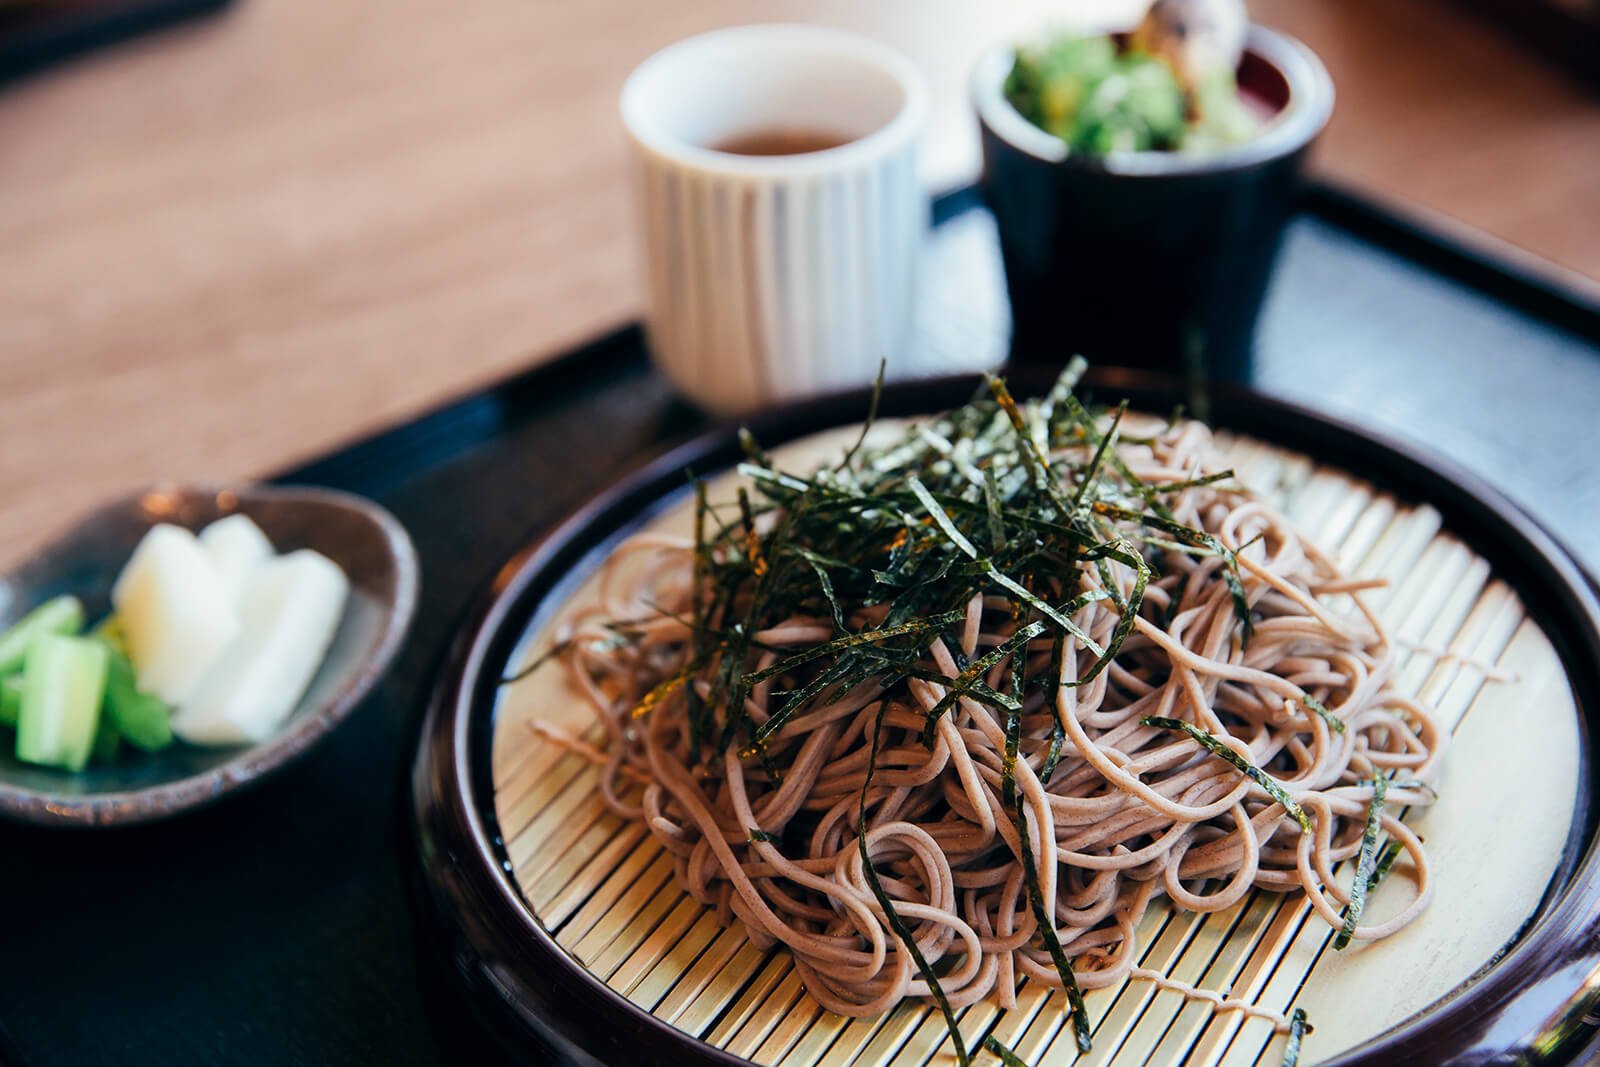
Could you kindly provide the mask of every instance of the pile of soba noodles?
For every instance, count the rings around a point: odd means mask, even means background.
[[[965,407],[880,442],[884,428],[816,472],[782,471],[747,437],[742,491],[714,503],[700,486],[693,540],[642,533],[607,562],[598,603],[567,622],[556,649],[606,729],[604,795],[616,812],[641,821],[674,857],[679,883],[727,922],[737,916],[757,944],[787,946],[808,990],[826,1009],[854,1017],[883,1012],[907,997],[932,999],[945,1013],[965,1061],[952,1010],[989,996],[1010,1008],[1022,979],[1068,989],[1081,1046],[1090,1039],[1080,992],[1139,976],[1291,1029],[1288,1019],[1139,968],[1135,928],[1156,899],[1195,913],[1229,908],[1254,889],[1303,894],[1344,943],[1384,937],[1414,920],[1430,899],[1427,855],[1395,813],[1431,802],[1444,738],[1429,711],[1389,688],[1390,640],[1349,579],[1280,515],[1221,471],[1209,430],[1197,422],[1084,409],[1067,375],[1045,399],[1018,405],[997,380]],[[1366,896],[1391,866],[1412,885],[1408,903],[1384,922],[1361,921]],[[1334,881],[1342,862],[1356,861],[1352,889]]]

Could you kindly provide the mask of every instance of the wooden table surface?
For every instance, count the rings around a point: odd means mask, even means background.
[[[976,172],[975,134],[964,103],[965,70],[980,46],[1069,10],[1066,0],[976,4],[966,0],[695,0],[691,3],[528,0],[243,0],[223,16],[112,50],[0,90],[0,563],[13,559],[97,500],[157,479],[223,480],[267,472],[369,433],[505,376],[637,314],[640,298],[615,96],[626,71],[655,48],[718,24],[804,18],[857,28],[902,47],[930,76],[936,105],[924,169],[937,187],[969,180]],[[1592,92],[1441,0],[1254,0],[1255,17],[1308,40],[1332,69],[1341,98],[1317,164],[1324,175],[1461,220],[1589,280],[1600,279],[1600,108]],[[1074,19],[1116,19],[1138,0],[1073,0]]]

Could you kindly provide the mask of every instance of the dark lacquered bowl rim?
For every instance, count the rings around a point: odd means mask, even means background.
[[[150,493],[233,499],[243,502],[301,502],[357,514],[378,531],[389,551],[395,587],[370,653],[330,701],[315,709],[296,709],[287,728],[263,743],[242,747],[234,757],[205,771],[140,789],[73,795],[29,789],[0,779],[0,816],[50,827],[95,828],[136,825],[167,819],[188,811],[200,809],[270,778],[307,753],[355,708],[387,670],[403,640],[416,610],[420,573],[416,551],[404,527],[386,509],[360,496],[325,488],[256,484],[221,486],[162,484],[151,486],[96,509],[73,526],[75,530],[124,514]]]
[[[493,714],[497,672],[532,620],[595,551],[683,486],[684,469],[713,474],[742,455],[731,421],[696,437],[613,484],[508,562],[468,616],[449,649],[429,702],[412,769],[410,802],[423,920],[443,941],[455,975],[465,983],[480,1020],[507,1049],[535,1035],[589,1063],[622,1055],[642,1062],[746,1064],[640,1009],[591,973],[560,946],[521,897],[495,814],[491,764]],[[1582,1021],[1597,996],[1585,981],[1600,965],[1600,947],[1592,935],[1600,921],[1600,846],[1595,839],[1592,773],[1600,712],[1600,609],[1588,580],[1566,551],[1524,513],[1479,477],[1418,446],[1288,402],[1235,387],[1216,387],[1209,396],[1215,424],[1312,455],[1408,499],[1425,500],[1442,512],[1446,528],[1479,551],[1545,621],[1577,698],[1583,753],[1572,833],[1552,883],[1533,919],[1505,953],[1442,1000],[1329,1063],[1348,1067],[1410,1062],[1462,1064],[1567,1060],[1594,1031]],[[867,394],[857,391],[776,409],[744,421],[764,443],[775,444],[860,418]],[[884,415],[923,414],[957,405],[969,397],[980,379],[964,376],[897,385],[885,391]],[[1186,395],[1176,379],[1140,372],[1108,370],[1090,374],[1087,386],[1105,398],[1131,397],[1136,405],[1160,410]],[[1035,367],[1012,374],[1017,393],[1037,392],[1049,382]]]
[[[1245,51],[1277,71],[1289,89],[1288,101],[1257,135],[1242,143],[1212,152],[1192,154],[1168,151],[1118,151],[1101,156],[1067,151],[1064,142],[1030,123],[1006,99],[1002,87],[1015,55],[1015,46],[1009,42],[991,46],[975,63],[968,87],[982,130],[1020,153],[1063,170],[1144,179],[1174,179],[1244,170],[1293,154],[1312,142],[1327,124],[1333,110],[1335,94],[1332,79],[1316,54],[1300,41],[1278,31],[1252,24],[1246,39]]]

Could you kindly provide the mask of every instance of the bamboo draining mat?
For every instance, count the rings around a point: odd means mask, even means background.
[[[1425,837],[1436,877],[1436,898],[1421,919],[1389,939],[1335,954],[1329,928],[1298,898],[1255,891],[1233,908],[1207,915],[1175,914],[1162,903],[1152,907],[1138,932],[1143,964],[1205,988],[1226,991],[1279,1011],[1304,1006],[1316,1028],[1305,1044],[1304,1062],[1314,1062],[1361,1043],[1442,997],[1491,961],[1534,912],[1560,857],[1574,811],[1579,749],[1575,702],[1553,647],[1510,588],[1491,576],[1489,564],[1444,531],[1431,507],[1402,505],[1347,475],[1254,440],[1219,438],[1242,480],[1282,507],[1353,575],[1387,577],[1391,585],[1368,596],[1401,643],[1398,687],[1432,704],[1454,732],[1438,805],[1410,823]],[[602,807],[594,766],[529,729],[538,718],[598,740],[588,709],[569,693],[561,670],[547,670],[502,690],[493,754],[497,814],[519,885],[538,917],[575,959],[646,1011],[735,1054],[782,1067],[954,1063],[943,1022],[927,1004],[909,1003],[882,1017],[854,1020],[826,1013],[805,993],[786,953],[751,947],[738,924],[726,929],[673,882],[671,859],[638,824],[626,823]],[[1086,995],[1096,1032],[1086,1064],[1276,1064],[1283,1045],[1264,1020],[1240,1018],[1135,981]],[[982,1002],[961,1012],[961,1028],[971,1046],[991,1031],[1033,1065],[1071,1063],[1076,1052],[1060,994],[1025,984],[1012,1012]],[[779,449],[779,460],[799,469],[837,452],[844,430]],[[1368,905],[1375,918],[1402,907],[1411,886],[1397,878]],[[687,509],[680,505],[651,524],[687,533]],[[1539,783],[1510,800],[1497,786],[1508,782]],[[542,634],[530,634],[523,658],[545,646]]]

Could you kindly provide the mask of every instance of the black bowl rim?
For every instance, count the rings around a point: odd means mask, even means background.
[[[710,474],[739,457],[734,420],[692,438],[613,483],[506,563],[468,616],[448,650],[427,707],[408,786],[424,921],[444,936],[447,955],[490,1029],[511,1048],[531,1033],[588,1063],[618,1055],[651,1063],[747,1064],[642,1010],[591,973],[554,940],[521,896],[494,811],[490,758],[495,717],[473,714],[491,699],[499,677],[485,669],[510,652],[545,599],[561,590],[570,570],[683,482],[686,467]],[[1451,993],[1387,1031],[1327,1062],[1338,1067],[1374,1067],[1397,1062],[1464,1064],[1567,1060],[1594,1032],[1583,1020],[1600,995],[1585,982],[1600,964],[1600,837],[1595,834],[1592,771],[1600,738],[1589,720],[1600,715],[1600,610],[1589,579],[1551,535],[1481,478],[1420,446],[1299,405],[1234,386],[1212,386],[1210,397],[1219,425],[1330,461],[1404,498],[1425,500],[1445,514],[1446,528],[1477,548],[1529,600],[1571,627],[1546,627],[1574,686],[1584,751],[1572,833],[1543,902],[1509,948]],[[761,439],[774,444],[846,422],[865,410],[867,393],[854,390],[772,410],[745,420]],[[960,403],[982,380],[974,375],[892,385],[884,394],[885,415],[925,413]],[[1092,371],[1085,384],[1105,394],[1185,397],[1179,380],[1142,371]],[[1043,388],[1049,381],[1027,367],[1011,377],[1018,392]]]
[[[1318,136],[1328,122],[1335,104],[1335,87],[1323,63],[1309,47],[1287,34],[1251,23],[1244,50],[1278,71],[1289,88],[1289,102],[1257,135],[1242,143],[1213,152],[1191,154],[1169,151],[1119,151],[1100,156],[1069,151],[1061,140],[1037,128],[1017,111],[1005,97],[1002,86],[1015,54],[1016,45],[1009,41],[990,46],[974,64],[969,83],[970,97],[982,129],[1011,148],[1044,164],[1069,171],[1139,179],[1173,179],[1246,170],[1300,151]]]
[[[395,577],[395,593],[371,652],[330,702],[307,713],[297,710],[291,727],[263,743],[242,747],[232,759],[205,771],[144,788],[83,795],[65,795],[24,788],[0,779],[0,816],[48,827],[95,828],[136,825],[159,821],[214,804],[229,795],[261,783],[302,757],[349,715],[384,674],[401,645],[416,611],[421,571],[414,545],[403,525],[383,507],[358,495],[320,487],[256,484],[217,486],[160,482],[98,507],[62,534],[102,521],[104,516],[124,513],[150,493],[220,497],[231,496],[241,502],[266,499],[302,502],[356,513],[378,530],[389,550]]]

